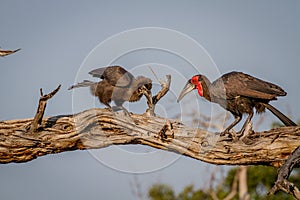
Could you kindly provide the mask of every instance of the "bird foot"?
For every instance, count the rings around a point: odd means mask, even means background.
[[[252,127],[252,123],[246,123],[239,132],[236,132],[232,129],[227,130],[229,129],[227,129],[223,131],[223,132],[219,135],[224,137],[224,136],[228,135],[229,138],[232,138],[233,141],[236,141],[241,140],[247,136],[248,135],[252,133],[253,133]]]
[[[145,111],[144,115],[147,116],[151,116],[155,117],[157,115],[155,114],[153,109],[149,109],[149,108]]]
[[[121,110],[123,109],[117,106],[114,106],[111,108],[112,112],[116,112]]]
[[[221,132],[220,135],[221,136],[231,135],[229,132],[225,130],[226,131]]]
[[[232,135],[226,135],[222,134],[223,132],[220,133],[220,138],[218,140],[219,142],[226,141],[231,141],[234,139],[230,136]]]
[[[240,138],[244,138],[248,135],[252,133],[253,133],[252,124],[253,123],[247,123],[246,125],[242,127],[242,129],[238,132],[237,136],[240,140]]]
[[[132,113],[129,113],[127,110],[119,109],[118,112],[113,112],[113,115],[119,118],[125,120],[123,121],[129,124],[135,125],[135,121],[133,117],[132,118]]]
[[[129,111],[126,111],[128,110],[123,107],[115,106],[114,106],[110,109],[112,109],[112,112],[117,112],[121,110],[123,111],[125,115],[130,116],[131,115]]]
[[[220,133],[220,136],[225,138],[226,141],[233,140],[233,141],[237,141],[238,139],[236,132],[233,130],[232,131],[228,130],[224,130],[224,131]]]

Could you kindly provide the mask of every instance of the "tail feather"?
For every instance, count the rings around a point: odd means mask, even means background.
[[[67,89],[70,90],[76,88],[83,87],[87,87],[91,86],[95,84],[96,83],[91,81],[87,80],[82,81],[84,82],[78,83],[75,85],[73,85]]]
[[[267,109],[269,110],[279,119],[287,126],[297,126],[297,124],[290,119],[274,107],[272,105],[268,104],[264,104]]]

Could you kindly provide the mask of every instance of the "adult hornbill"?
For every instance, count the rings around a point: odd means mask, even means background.
[[[95,69],[88,73],[94,77],[96,77],[104,80],[98,82],[94,82],[86,80],[70,87],[69,90],[74,88],[83,87],[90,87],[91,94],[98,97],[99,101],[108,107],[115,111],[122,109],[126,114],[130,113],[123,107],[123,103],[126,101],[132,102],[137,101],[144,95],[145,95],[148,101],[152,102],[151,90],[152,86],[152,80],[148,78],[141,76],[135,77],[129,72],[120,66],[110,66],[106,67]],[[111,107],[109,103],[114,100],[116,106]]]
[[[242,118],[242,114],[249,114],[240,132],[241,136],[249,123],[250,123],[254,113],[253,108],[256,108],[257,113],[261,113],[265,111],[265,107],[269,110],[287,126],[296,126],[298,125],[270,104],[269,101],[277,99],[276,96],[285,96],[287,93],[283,89],[276,85],[259,79],[244,73],[235,71],[223,75],[212,83],[208,79],[206,76],[200,74],[192,77],[187,83],[180,94],[177,101],[178,102],[187,94],[197,88],[199,96],[203,97],[209,101],[216,103],[233,114],[235,118],[234,122],[229,125],[221,135],[228,133]]]

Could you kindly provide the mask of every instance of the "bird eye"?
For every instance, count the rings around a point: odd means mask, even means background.
[[[152,88],[152,84],[150,83],[146,84],[145,83],[145,87],[149,90],[153,89]]]
[[[192,77],[191,82],[192,84],[197,85],[198,83],[198,78],[199,77],[196,76]]]

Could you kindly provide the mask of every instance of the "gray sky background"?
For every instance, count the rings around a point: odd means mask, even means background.
[[[89,66],[89,62],[97,65],[97,60],[89,60],[84,64],[84,60],[97,45],[112,36],[126,30],[145,27],[158,27],[172,29],[188,35],[204,47],[217,66],[217,70],[222,74],[234,70],[242,71],[277,84],[287,91],[288,95],[272,103],[285,113],[290,114],[295,121],[300,118],[299,94],[300,52],[300,2],[295,0],[281,1],[236,1],[232,0],[222,1],[65,1],[2,0],[0,6],[0,46],[4,49],[23,48],[20,52],[0,59],[1,76],[0,83],[1,98],[0,105],[0,120],[16,119],[34,117],[39,97],[39,88],[43,88],[44,92],[52,91],[58,84],[62,84],[62,89],[47,105],[46,116],[68,114],[90,107],[89,101],[96,101],[88,94],[88,90],[78,90],[79,99],[83,107],[74,107],[74,94],[66,89],[73,83],[89,77],[86,73],[90,69],[103,66]],[[129,147],[121,148],[135,153],[139,151],[156,153],[163,163],[168,159],[176,158],[174,162],[159,170],[143,174],[124,173],[101,164],[86,151],[77,151],[45,156],[27,163],[0,165],[0,199],[46,200],[55,199],[92,199],[136,199],[132,193],[132,186],[137,178],[144,193],[151,184],[159,182],[171,184],[177,191],[188,184],[194,184],[198,187],[207,187],[208,175],[214,166],[170,153],[162,152],[145,147]],[[188,78],[198,72],[180,58],[164,52],[148,50],[134,53],[118,58],[115,62],[131,69],[149,63],[160,63],[182,75],[172,81],[172,91],[160,105],[161,114],[169,117],[173,113],[167,113],[167,106],[172,106],[171,101],[175,99],[184,81],[183,77]],[[104,156],[120,159],[125,167],[127,157],[123,158],[111,147],[96,152]],[[268,128],[270,123],[276,119],[268,113],[262,129]],[[205,66],[197,66],[200,71],[210,73],[209,63]],[[209,104],[197,97],[197,103],[205,108]],[[107,50],[110,51],[120,50],[123,43]],[[145,162],[150,165],[161,161],[155,159]],[[167,72],[162,70],[158,75],[163,78]],[[138,76],[140,67],[132,72]],[[199,63],[205,63],[199,55]],[[193,54],[192,50],[187,50],[187,54]],[[210,77],[217,78],[213,72]],[[143,100],[139,105],[146,105]],[[174,108],[173,114],[179,111]],[[135,162],[144,162],[142,159]]]

